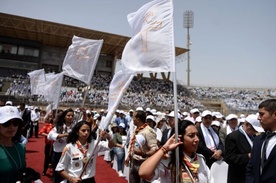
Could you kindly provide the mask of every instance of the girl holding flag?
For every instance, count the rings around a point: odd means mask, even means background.
[[[57,166],[55,170],[65,179],[64,182],[66,182],[66,178],[69,182],[76,183],[95,183],[95,178],[94,180],[95,173],[97,152],[100,151],[108,150],[113,147],[114,147],[114,143],[111,138],[109,134],[104,131],[100,131],[100,138],[98,143],[92,138],[91,127],[90,123],[86,121],[80,121],[74,126],[72,130],[69,134],[67,140],[67,144],[63,150],[62,155]],[[102,138],[105,138],[109,141],[101,141]]]
[[[198,145],[199,140],[198,136],[198,132],[195,126],[192,122],[184,120],[184,121],[179,122],[178,130],[179,134],[178,142],[175,141],[175,135],[168,139],[166,143],[153,155],[143,162],[140,167],[139,174],[143,179],[152,181],[158,179],[160,176],[160,183],[171,183],[176,182],[176,161],[175,151],[176,147],[179,147],[179,166],[180,173],[177,179],[182,183],[205,183],[209,182],[210,178],[210,172],[208,166],[206,165],[204,157],[196,152]],[[168,151],[172,151],[172,153],[168,155]]]

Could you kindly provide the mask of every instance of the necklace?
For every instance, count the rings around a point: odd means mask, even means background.
[[[20,155],[17,148],[15,144],[13,142],[13,147],[15,147],[19,160],[20,163],[18,164],[20,165],[18,168],[18,165],[12,156],[9,152],[5,147],[5,145],[4,147],[1,143],[1,146],[4,150],[7,155],[11,158],[13,162],[16,166],[17,167],[17,171],[20,170],[18,169],[22,167],[22,163]]]

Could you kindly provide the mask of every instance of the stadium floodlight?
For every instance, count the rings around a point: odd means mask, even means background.
[[[191,28],[193,28],[194,24],[194,15],[193,11],[189,10],[188,10],[184,12],[184,22],[183,27],[187,29],[187,50],[188,48],[187,57],[187,86],[190,86],[190,71],[191,73],[190,66],[190,47],[191,43],[190,39],[189,30]]]

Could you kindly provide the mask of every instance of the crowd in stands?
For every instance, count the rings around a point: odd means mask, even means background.
[[[240,111],[250,111],[257,110],[257,107],[261,100],[262,101],[271,98],[276,97],[276,90],[273,90],[269,89],[265,90],[259,89],[260,90],[250,89],[242,89],[224,88],[202,87],[192,87],[188,90],[198,99],[203,99],[201,100],[208,99],[223,100],[226,105],[231,109],[236,109]]]
[[[178,97],[177,95],[178,108],[185,110],[189,110],[193,107],[196,107],[202,110],[204,107],[198,100],[218,100],[223,101],[230,110],[245,111],[252,111],[257,109],[257,106],[260,101],[271,98],[276,97],[276,90],[268,89],[249,89],[227,88],[203,87],[191,87],[187,88],[178,84],[177,89]],[[142,78],[135,77],[131,83],[126,93],[121,101],[121,105],[126,107],[145,106],[149,106],[157,108],[174,108],[173,101],[174,101],[173,94],[173,87],[172,82],[158,79]],[[104,106],[108,105],[108,99],[109,85],[112,79],[111,76],[103,74],[95,74],[92,78],[91,85],[89,88],[86,98],[93,106]],[[70,77],[64,76],[63,86],[61,90],[60,101],[66,103],[81,103],[84,96],[84,92],[86,88],[86,84]],[[16,95],[24,97],[32,98],[28,76],[17,74],[10,77],[6,77],[5,80],[11,81],[10,88],[6,91],[6,95]],[[40,102],[46,102],[43,96],[38,96],[33,100]]]

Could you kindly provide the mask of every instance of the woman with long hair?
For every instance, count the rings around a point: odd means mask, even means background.
[[[53,146],[52,165],[53,169],[55,169],[58,162],[61,156],[62,152],[62,151],[67,143],[66,140],[70,131],[71,131],[74,125],[73,118],[74,120],[74,110],[70,108],[64,111],[59,115],[57,117],[55,122],[55,126],[50,132],[47,137],[48,139],[54,141]],[[54,171],[53,174],[53,182],[56,183],[60,183],[63,179],[58,173]]]
[[[160,183],[175,183],[177,178],[179,182],[192,183],[205,183],[209,182],[210,177],[210,173],[209,169],[206,164],[203,156],[196,153],[198,146],[199,139],[198,136],[198,132],[195,126],[192,122],[184,120],[185,121],[180,121],[178,127],[179,137],[177,143],[175,140],[175,135],[168,139],[166,143],[153,155],[146,160],[140,167],[139,174],[143,179],[150,181],[158,179],[160,176]],[[179,147],[179,174],[176,178],[176,158],[175,151],[176,147]],[[168,155],[168,151],[172,151],[171,154]],[[169,157],[167,159],[167,154]]]
[[[104,131],[101,131],[100,136],[101,138],[105,138],[109,141],[100,141],[96,148],[97,142],[92,138],[91,127],[90,123],[86,121],[80,121],[74,126],[67,139],[67,144],[63,150],[62,155],[57,166],[55,170],[66,180],[73,183],[80,183],[78,182],[87,183],[95,183],[95,178],[94,180],[95,173],[97,153],[99,151],[106,150],[113,147],[114,143],[108,133]]]

